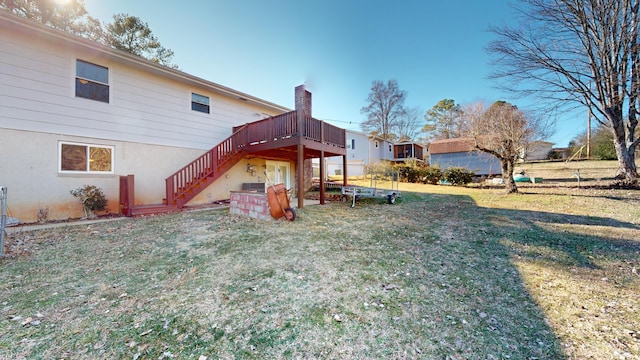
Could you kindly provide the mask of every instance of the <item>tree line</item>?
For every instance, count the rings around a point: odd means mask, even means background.
[[[113,15],[112,22],[102,23],[97,19],[89,15],[82,0],[69,0],[64,3],[48,0],[0,0],[0,9],[5,9],[17,15],[53,28],[98,42],[115,49],[120,50],[139,56],[156,63],[173,68],[179,68],[172,61],[174,54],[172,50],[163,46],[150,28],[148,24],[138,17],[122,13]]]
[[[579,109],[587,109],[599,125],[595,133],[600,155],[605,159],[614,153],[619,165],[616,178],[626,185],[638,186],[639,179],[636,164],[636,150],[640,145],[640,130],[638,123],[640,98],[640,0],[520,0],[513,9],[518,24],[490,27],[497,39],[489,43],[487,50],[492,57],[493,72],[489,75],[497,87],[513,94],[515,98],[530,98],[540,105],[538,114],[566,113]],[[514,155],[522,151],[530,141],[543,139],[549,135],[550,122],[531,112],[525,114],[514,105],[499,101],[487,107],[482,104],[473,104],[463,108],[450,99],[443,99],[424,114],[425,123],[421,130],[427,133],[427,140],[431,140],[467,136],[474,138],[476,149],[496,155],[503,165],[503,173],[509,189],[510,167]],[[403,127],[413,122],[403,103],[407,93],[401,90],[395,80],[386,82],[374,81],[366,105],[361,111],[366,117],[360,126],[363,130],[390,140],[409,135]],[[574,144],[582,140],[578,133]]]
[[[514,105],[503,101],[497,101],[489,106],[482,103],[471,104],[463,108],[451,99],[442,99],[423,115],[426,122],[420,130],[427,133],[429,141],[460,138],[472,138],[476,150],[491,154],[500,161],[507,192],[517,192],[517,187],[512,176],[517,162],[530,142],[548,136],[550,127],[545,118],[526,113]],[[374,80],[369,99],[369,105],[362,108],[362,112],[368,115],[368,121],[362,123],[362,128],[391,142],[396,137],[389,131],[400,128],[396,125],[405,121],[402,101],[406,92],[400,91],[396,81],[390,81],[386,84]]]

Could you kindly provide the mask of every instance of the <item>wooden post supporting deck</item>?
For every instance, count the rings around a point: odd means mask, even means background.
[[[297,174],[297,188],[298,208],[300,209],[304,207],[304,145],[298,143]]]
[[[320,195],[320,204],[323,205],[325,204],[325,166],[324,151],[320,151],[319,170],[320,170],[319,179],[319,183],[320,189],[319,187]]]
[[[343,176],[343,186],[347,186],[347,156],[346,154],[342,156],[343,168],[343,172],[342,170]]]

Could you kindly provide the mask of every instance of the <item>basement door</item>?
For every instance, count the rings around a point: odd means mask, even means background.
[[[268,177],[273,185],[281,183],[284,183],[286,189],[291,189],[290,170],[290,162],[266,161],[266,172]],[[269,186],[269,182],[267,180],[266,184],[265,189]]]

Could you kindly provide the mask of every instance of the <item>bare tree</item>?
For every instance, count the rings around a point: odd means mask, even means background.
[[[541,139],[545,137],[549,128],[543,119],[526,114],[515,106],[503,101],[498,101],[485,110],[483,105],[475,104],[466,108],[465,114],[468,125],[467,135],[473,138],[476,149],[493,155],[501,162],[502,176],[505,181],[507,193],[518,192],[513,176],[516,163],[525,151],[528,145],[532,141]]]
[[[519,28],[504,27],[491,29],[500,37],[489,45],[488,51],[495,56],[495,72],[491,77],[507,81],[502,87],[524,95],[536,95],[540,99],[566,110],[585,105],[597,120],[611,129],[618,162],[618,178],[637,184],[638,178],[634,151],[640,142],[638,131],[638,106],[640,87],[640,50],[638,34],[640,29],[639,0],[522,0],[523,7],[518,10],[523,19]]]
[[[463,131],[464,126],[463,121],[464,120],[463,113],[461,106],[451,99],[442,99],[430,109],[426,111],[424,118],[426,122],[421,131],[429,133],[427,137],[433,140],[440,140],[460,137]]]
[[[371,91],[367,99],[368,105],[360,109],[361,114],[367,115],[367,120],[360,124],[363,131],[374,133],[387,140],[392,140],[395,136],[391,130],[396,126],[398,122],[405,114],[406,110],[404,106],[404,102],[407,94],[406,91],[400,90],[396,80],[390,80],[386,83],[377,80],[372,82]]]
[[[419,133],[420,129],[421,122],[420,109],[416,107],[412,108],[405,109],[404,115],[399,118],[395,127],[394,126],[394,130],[398,135],[399,137],[398,142],[409,141],[413,141]]]

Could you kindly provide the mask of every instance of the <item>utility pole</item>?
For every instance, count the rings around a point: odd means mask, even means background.
[[[587,132],[587,141],[586,158],[590,160],[590,151],[591,145],[590,147],[591,131],[591,118],[593,114],[592,112],[591,101],[589,101],[588,106],[588,111]],[[589,93],[591,93],[591,88],[592,82],[589,82]]]
[[[591,129],[591,120],[592,114],[591,107],[589,107],[588,117],[587,126],[587,144],[586,155],[587,159],[590,159],[590,149]]]

